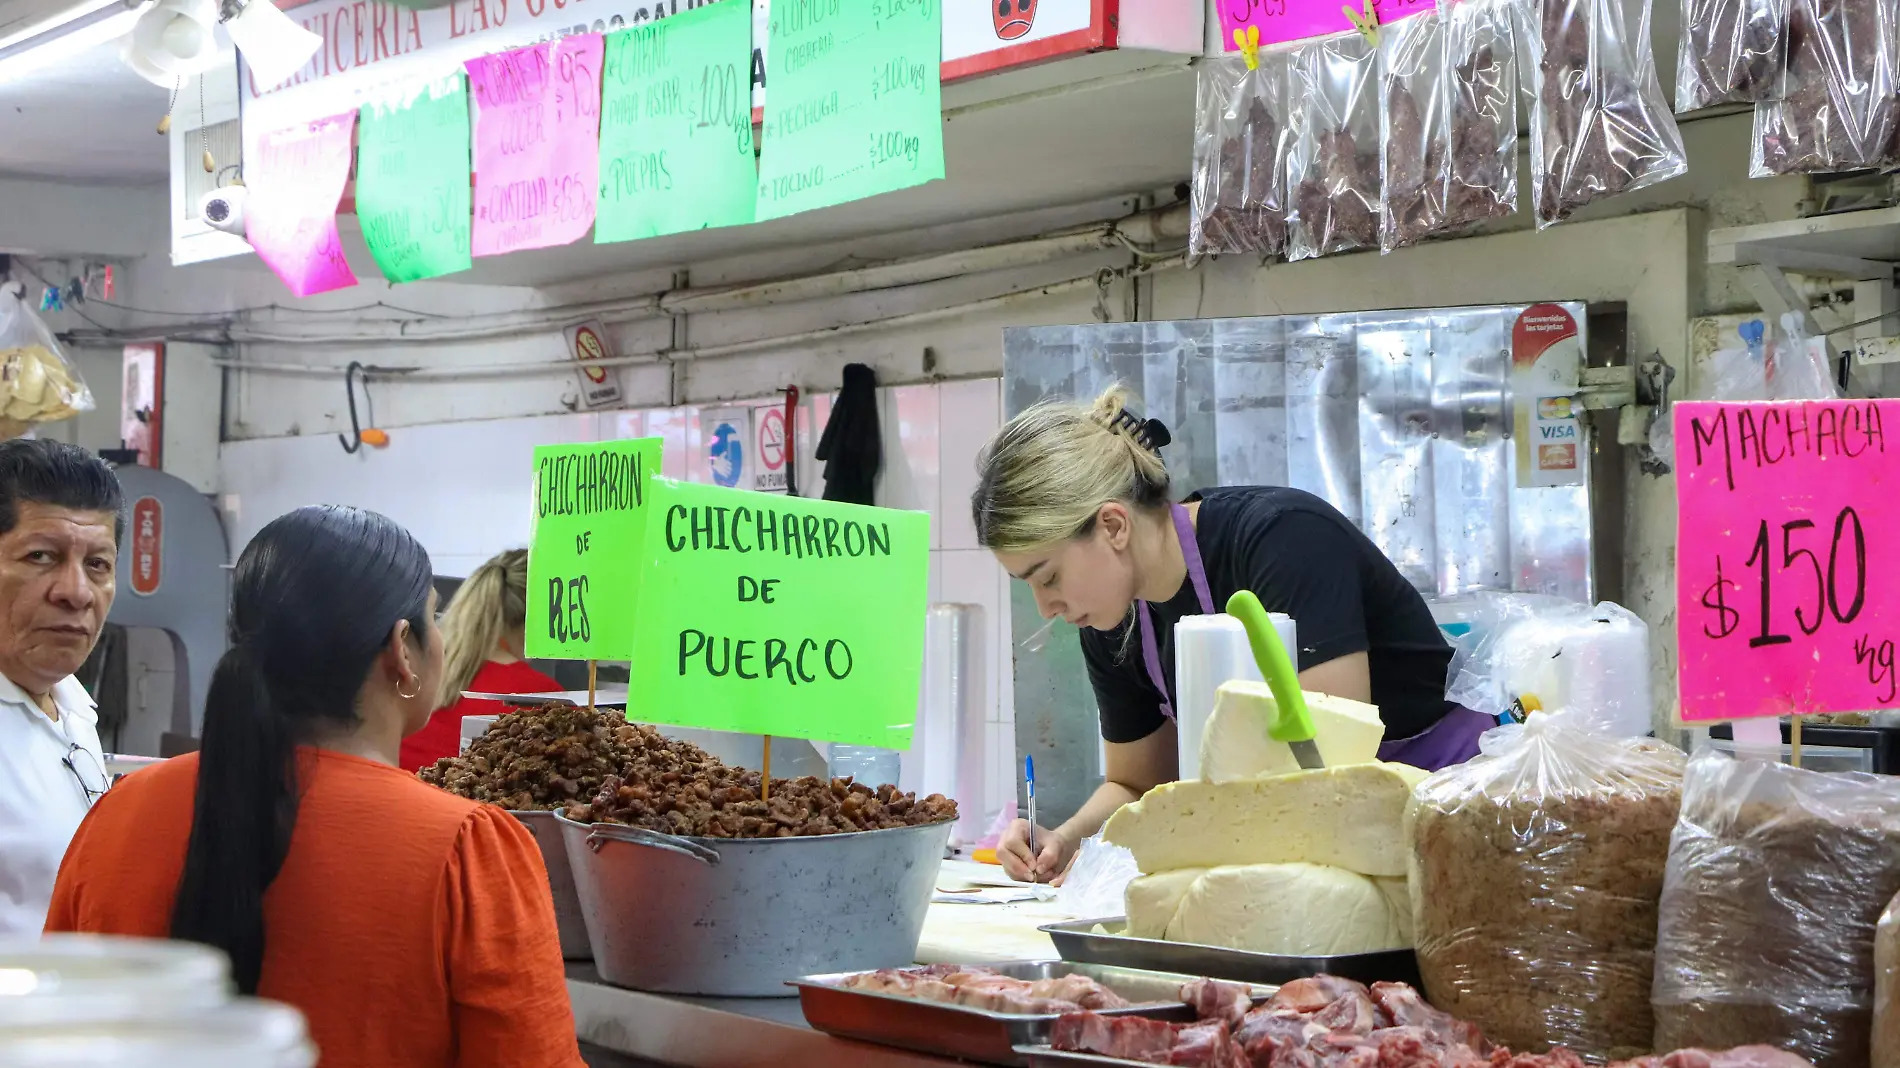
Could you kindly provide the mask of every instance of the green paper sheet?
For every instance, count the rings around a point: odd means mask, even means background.
[[[470,124],[465,74],[459,72],[419,87],[404,99],[374,103],[361,109],[356,194],[357,213],[367,245],[383,274],[392,283],[414,282],[468,269],[471,264]]]
[[[544,659],[626,659],[631,651],[639,575],[637,564],[645,538],[652,477],[660,470],[661,438],[535,447],[534,520],[530,551],[525,643],[527,656]]]
[[[928,594],[929,515],[661,479],[651,480],[630,679],[630,718],[637,721],[905,749],[910,743],[918,706]]]
[[[747,0],[723,1],[606,36],[600,140],[600,185],[595,230],[598,244],[753,222],[756,165],[750,103],[751,10]]]
[[[942,0],[777,0],[770,9],[769,68],[756,214],[763,221],[906,188],[944,177],[941,106]]]

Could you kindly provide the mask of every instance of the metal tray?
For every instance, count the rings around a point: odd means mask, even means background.
[[[808,977],[795,981],[806,1020],[814,1028],[829,1034],[926,1053],[1007,1066],[1028,1065],[1015,1047],[1047,1045],[1056,1015],[1006,1014],[902,996],[844,989],[838,984],[861,971]],[[1178,999],[1179,987],[1197,976],[1067,961],[1043,961],[977,965],[1010,978],[1033,980],[1078,974],[1094,979],[1135,1004],[1127,1008],[1103,1011],[1108,1016],[1136,1015],[1177,1022],[1193,1022],[1196,1013]],[[1268,996],[1271,990],[1256,990],[1256,998]]]
[[[1049,924],[1038,929],[1049,935],[1064,960],[1119,967],[1181,973],[1253,984],[1278,984],[1320,973],[1367,983],[1387,981],[1421,985],[1416,956],[1411,949],[1321,957],[1296,957],[1131,937],[1117,933],[1095,933],[1098,926],[1109,932],[1119,932],[1126,923],[1122,917]]]
[[[1121,1068],[1145,1063],[1089,1053],[1057,1050],[1046,1044],[1018,1046],[1014,1051],[1026,1068],[1071,1068],[1078,1065],[1083,1066]]]

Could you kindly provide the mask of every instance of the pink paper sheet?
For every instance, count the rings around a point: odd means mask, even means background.
[[[478,106],[474,137],[475,184],[472,253],[478,257],[567,244],[583,238],[593,226],[598,185],[600,77],[604,48],[601,34],[585,34],[469,61],[466,66]]]
[[[250,159],[246,160],[245,173],[248,196],[245,208],[246,240],[296,297],[305,297],[358,284],[341,248],[335,213],[349,174],[356,113],[352,112],[261,134]]]
[[[1343,10],[1343,0],[1214,0],[1221,26],[1223,47],[1228,52],[1241,51],[1235,35],[1237,29],[1244,35],[1248,27],[1258,27],[1258,43],[1264,46],[1328,35],[1353,29],[1353,23]],[[1390,23],[1433,8],[1432,0],[1374,0],[1373,8],[1380,24]],[[1365,11],[1365,0],[1354,0],[1351,5],[1358,12]]]
[[[1895,639],[1900,617],[1900,437],[1889,447],[1883,428],[1891,421],[1900,435],[1900,400],[1685,402],[1674,406],[1679,527],[1677,596],[1682,718],[1694,722],[1779,715],[1871,710],[1896,705]]]

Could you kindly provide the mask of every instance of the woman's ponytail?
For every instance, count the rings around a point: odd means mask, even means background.
[[[515,549],[503,552],[480,566],[457,590],[440,620],[445,642],[445,668],[436,707],[444,707],[456,701],[507,634],[525,626],[528,554],[525,550]]]
[[[295,775],[295,731],[271,697],[270,686],[255,653],[241,639],[220,658],[207,691],[202,745],[200,750],[194,816],[171,920],[170,937],[217,947],[231,957],[233,976],[242,995],[255,995],[260,976],[265,943],[263,897],[282,865],[296,816]]]

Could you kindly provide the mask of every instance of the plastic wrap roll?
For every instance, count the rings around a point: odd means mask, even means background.
[[[1175,664],[1178,770],[1181,781],[1200,777],[1199,755],[1201,739],[1207,719],[1212,714],[1219,686],[1232,679],[1263,681],[1241,622],[1225,614],[1184,616],[1175,626]],[[1296,622],[1284,614],[1274,613],[1269,615],[1283,644],[1297,660]]]
[[[981,605],[941,603],[931,605],[926,616],[924,670],[918,722],[911,749],[903,757],[903,788],[919,794],[940,793],[960,801],[960,815],[952,842],[976,842],[986,827],[985,703],[987,695],[981,651],[984,615]]]

